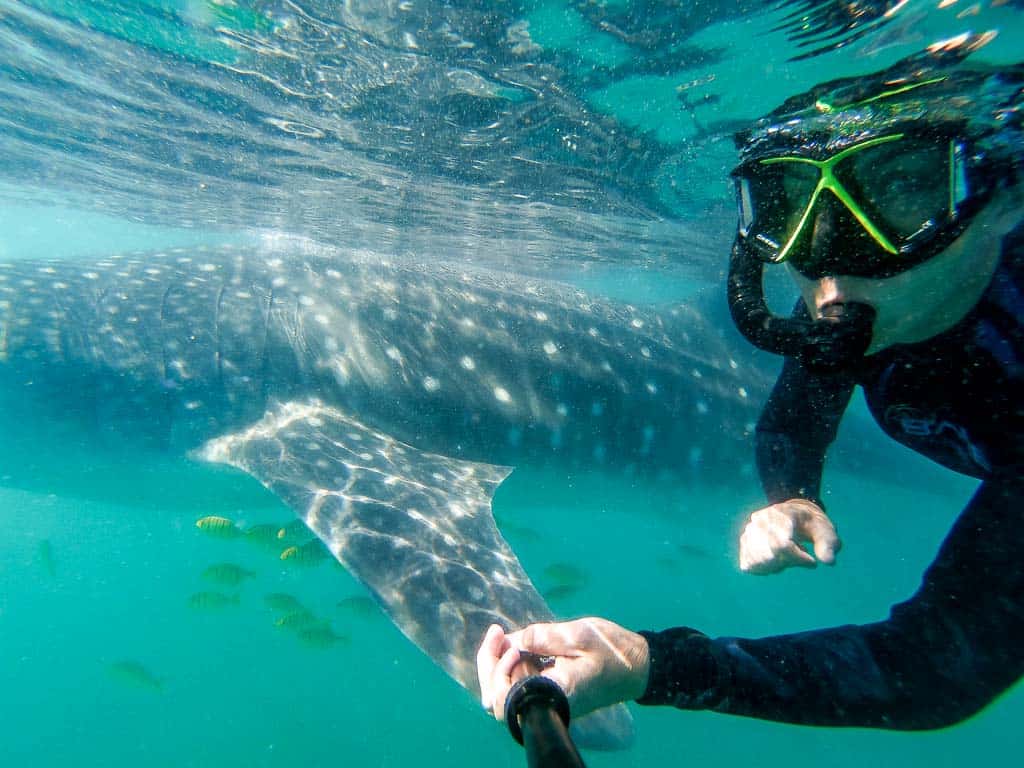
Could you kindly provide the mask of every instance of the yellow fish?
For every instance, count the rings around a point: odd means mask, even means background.
[[[240,532],[234,522],[227,518],[214,515],[209,515],[196,521],[196,526],[205,533],[215,536],[225,538],[232,538],[238,535]]]
[[[112,678],[122,683],[133,687],[157,691],[163,691],[163,681],[156,677],[140,663],[132,660],[122,660],[107,665],[108,672]]]
[[[550,602],[557,602],[567,600],[576,596],[580,592],[581,586],[573,584],[558,584],[542,592],[543,597]]]
[[[228,607],[239,605],[240,599],[237,594],[229,595],[219,592],[204,591],[193,593],[188,600],[189,606],[194,609],[212,611],[221,610]]]
[[[276,536],[282,542],[298,542],[307,539],[310,534],[310,530],[302,520],[296,519],[283,526],[279,526]]]
[[[271,593],[264,595],[263,601],[265,605],[273,611],[281,613],[295,613],[306,610],[298,599],[291,595],[286,593]]]
[[[231,563],[219,563],[207,567],[202,573],[202,577],[207,580],[219,584],[227,586],[236,586],[246,579],[255,576],[255,572],[246,569]]]
[[[342,634],[335,633],[329,624],[324,623],[309,627],[301,630],[296,633],[297,638],[304,644],[312,648],[324,649],[340,643],[348,644],[349,637]]]
[[[278,533],[281,526],[271,523],[266,524],[259,524],[248,527],[244,531],[244,536],[247,541],[263,546],[276,548],[279,544],[278,539]]]
[[[541,540],[542,536],[537,530],[508,520],[495,514],[494,518],[503,536],[511,537],[523,542],[537,542]]]
[[[301,545],[288,547],[280,553],[280,559],[290,564],[307,566],[317,564],[330,557],[330,553],[319,539],[314,539]]]
[[[556,562],[546,567],[543,572],[546,577],[560,585],[579,587],[586,585],[589,580],[587,573],[574,565],[567,563],[558,563]]]
[[[275,621],[275,626],[293,631],[302,630],[318,623],[319,619],[313,614],[307,610],[304,609],[282,616]]]

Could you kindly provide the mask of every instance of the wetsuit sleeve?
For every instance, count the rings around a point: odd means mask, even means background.
[[[824,507],[820,497],[820,484],[827,448],[834,440],[843,414],[850,400],[855,384],[853,377],[845,374],[818,374],[810,372],[796,360],[788,357],[763,411],[756,428],[756,456],[759,475],[767,498],[772,504],[794,498],[806,498]]]
[[[888,620],[759,639],[725,638],[711,639],[692,629],[678,628],[656,633],[644,632],[652,654],[649,684],[640,704],[668,704],[685,709],[709,709],[719,712],[808,725],[873,727],[910,730],[940,728],[969,717],[1014,683],[1024,672],[1024,571],[1018,559],[1024,548],[1021,513],[1024,508],[1024,481],[1014,478],[986,480],[949,534],[914,597],[893,607]]]

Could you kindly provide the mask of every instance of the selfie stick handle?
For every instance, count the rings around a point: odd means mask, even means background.
[[[539,675],[534,675],[520,680],[512,687],[506,700],[505,719],[511,734],[526,750],[528,768],[586,768],[584,763],[568,733],[570,717],[568,699],[558,684],[549,678]]]

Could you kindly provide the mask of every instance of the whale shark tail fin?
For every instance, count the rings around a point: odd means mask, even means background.
[[[497,623],[511,629],[554,618],[495,524],[491,508],[493,494],[512,469],[423,452],[363,424],[342,411],[315,400],[281,404],[245,430],[208,441],[197,454],[206,461],[231,465],[252,475],[284,501],[328,547],[336,559],[369,588],[399,629],[467,690],[478,696],[475,653],[489,624]],[[630,713],[621,705],[577,720],[573,730],[580,746],[602,749],[623,748],[633,741]]]

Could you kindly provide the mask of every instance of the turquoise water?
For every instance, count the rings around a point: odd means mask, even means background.
[[[482,4],[446,5],[431,25],[402,27],[402,11],[328,3],[294,4],[228,2],[0,3],[3,39],[0,259],[86,258],[112,252],[259,240],[287,235],[394,252],[433,253],[577,282],[590,290],[644,303],[715,297],[732,224],[725,175],[732,159],[726,123],[752,117],[817,79],[869,70],[964,26],[1001,29],[986,56],[1012,61],[1019,24],[1012,8],[977,4],[978,14],[931,13],[933,3],[910,3],[893,24],[847,50],[792,64],[793,44],[761,16],[695,3],[710,18],[644,49],[628,33],[657,28],[640,14],[613,17],[620,35],[596,25],[594,6],[551,2],[500,6],[506,26],[475,38],[475,60],[452,37],[471,38],[453,13],[478,21]],[[144,462],[79,446],[43,444],[31,448],[40,472],[0,477],[0,755],[6,765],[78,766],[524,765],[523,753],[474,701],[378,614],[360,609],[364,588],[331,561],[289,568],[272,548],[206,535],[195,521],[218,514],[245,525],[288,524],[292,513],[250,478],[171,457]],[[737,572],[736,543],[744,515],[760,504],[756,482],[741,473],[730,486],[632,480],[617,473],[572,473],[522,465],[498,491],[494,508],[504,532],[542,592],[557,586],[567,563],[583,571],[579,583],[551,601],[560,616],[603,615],[638,629],[690,624],[712,634],[759,635],[881,619],[892,603],[909,595],[974,486],[887,442],[856,403],[835,453],[873,452],[906,483],[829,472],[826,496],[845,543],[837,567],[755,578]],[[1024,696],[1019,685],[974,719],[938,733],[908,734],[800,728],[708,714],[633,707],[638,741],[628,753],[588,753],[590,766],[794,764],[948,766],[1019,761]],[[458,128],[405,144],[399,127],[417,122],[397,102],[438,83],[429,77],[394,79],[371,106],[367,94],[380,87],[378,53],[400,70],[410,50],[439,65]],[[264,597],[287,592],[328,623],[339,638],[315,648],[281,626]],[[535,172],[486,147],[453,171],[451,160],[478,147],[487,124],[504,121],[501,129]],[[370,41],[352,77],[329,80],[340,60],[328,48],[361,36]],[[575,97],[545,111],[529,73],[538,67]],[[203,570],[227,561],[256,573],[235,588],[210,583]],[[495,40],[515,39],[527,23],[531,67],[513,68]],[[711,106],[681,111],[677,88],[689,84],[716,97]],[[194,595],[215,589],[238,597],[237,604],[195,606]],[[302,54],[319,64],[315,72],[275,67]],[[526,115],[540,115],[561,137],[551,143]],[[154,110],[106,110],[121,96]],[[148,139],[170,132],[174,159]],[[674,59],[685,46],[722,55]],[[338,28],[310,23],[335,12]],[[623,1],[602,6],[612,15],[632,6]],[[190,78],[195,102],[181,103],[184,86]],[[415,29],[419,48],[397,47]],[[96,67],[76,75],[78,57]]]
[[[164,503],[126,498],[122,505],[4,488],[0,552],[4,584],[0,607],[5,753],[14,764],[233,766],[357,765],[522,765],[524,756],[500,728],[480,715],[473,701],[379,616],[354,615],[335,607],[339,600],[364,593],[351,577],[329,563],[298,571],[283,568],[273,555],[244,542],[211,540],[194,527],[194,520],[212,511],[255,523],[287,521],[289,513],[243,478],[231,480],[235,499],[208,469],[180,466],[172,477],[196,495],[209,488],[217,507],[194,500],[183,508],[167,493]],[[734,565],[739,518],[758,501],[754,487],[693,491],[672,487],[652,489],[592,476],[565,477],[518,469],[496,498],[495,512],[513,524],[507,533],[529,573],[540,574],[552,563],[575,563],[589,576],[583,588],[554,605],[562,615],[604,614],[632,627],[660,627],[686,622],[715,633],[756,635],[883,618],[889,605],[912,591],[951,521],[971,492],[971,483],[952,480],[911,456],[900,456],[908,471],[934,477],[934,493],[920,493],[833,474],[828,485],[833,516],[840,524],[846,546],[835,569],[796,572],[763,579],[741,575]],[[627,753],[587,754],[590,765],[712,764],[788,765],[794,758],[852,767],[868,760],[883,764],[957,766],[976,759],[1007,760],[1020,746],[1017,723],[1024,702],[1019,687],[968,723],[934,734],[904,734],[800,728],[706,714],[634,707],[638,743]],[[279,628],[260,598],[271,591],[292,593],[352,639],[348,645],[312,650]],[[259,574],[240,588],[240,605],[200,613],[187,606],[190,593],[210,587],[199,576],[211,562],[238,562]],[[135,660],[161,682],[161,690],[112,674],[111,664]],[[123,490],[115,475],[96,479],[114,497]],[[43,540],[52,547],[52,574],[39,555]]]

